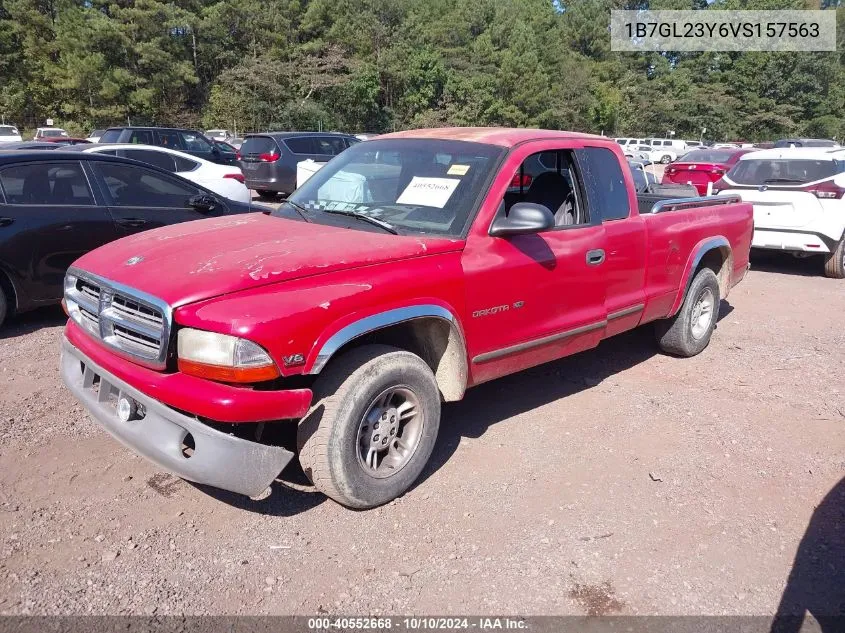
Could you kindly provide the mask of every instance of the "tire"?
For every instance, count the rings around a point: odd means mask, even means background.
[[[275,199],[277,196],[277,192],[266,190],[256,190],[256,192],[261,199]]]
[[[318,490],[343,505],[360,509],[376,507],[397,498],[411,486],[421,473],[432,452],[438,432],[440,417],[440,394],[433,372],[421,358],[408,352],[384,345],[367,345],[352,350],[330,363],[323,371],[314,386],[314,404],[298,426],[297,442],[302,469]],[[408,417],[406,403],[414,401],[415,414]],[[398,448],[404,439],[410,450],[403,451]],[[386,406],[378,406],[384,398],[388,398]],[[395,413],[395,426],[390,423]],[[413,418],[415,427],[408,426]]]
[[[710,268],[704,268],[699,271],[692,280],[681,308],[674,317],[657,322],[655,326],[658,344],[663,352],[681,357],[692,357],[704,350],[709,343],[716,324],[720,303],[719,284],[716,276]],[[709,312],[706,309],[709,295]],[[709,315],[709,321],[705,319],[705,315]]]
[[[0,285],[0,326],[1,328],[8,314],[8,303],[6,295],[1,283]]]
[[[672,159],[670,155],[663,155],[660,162],[663,164],[668,164],[672,162]]]
[[[824,270],[826,277],[837,279],[841,279],[845,278],[845,235],[843,235],[833,252],[826,256]]]

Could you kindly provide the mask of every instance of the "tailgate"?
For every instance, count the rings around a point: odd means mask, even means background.
[[[740,195],[743,201],[753,204],[755,226],[770,228],[799,228],[812,223],[819,218],[823,211],[821,202],[814,194],[804,191],[787,190],[779,189],[775,190],[769,189],[764,191],[744,189],[730,189],[721,193]]]

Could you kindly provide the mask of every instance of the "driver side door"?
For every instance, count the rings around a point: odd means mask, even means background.
[[[544,141],[521,146],[511,153],[495,181],[488,197],[471,230],[462,258],[466,282],[467,318],[464,324],[469,350],[473,382],[478,383],[594,347],[602,340],[607,325],[606,288],[604,269],[606,239],[600,216],[592,218],[573,146],[565,147],[558,142]],[[553,229],[531,234],[497,237],[489,235],[490,222],[518,202],[529,202],[549,207],[557,222]]]
[[[227,214],[227,207],[218,200],[217,206],[208,212],[201,212],[190,206],[189,202],[194,196],[211,194],[182,179],[136,165],[98,161],[92,161],[89,165],[107,201],[109,210],[122,236],[157,227]]]

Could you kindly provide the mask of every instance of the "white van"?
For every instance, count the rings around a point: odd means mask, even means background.
[[[657,138],[651,138],[644,142],[657,148],[666,148],[670,147],[674,149],[676,153],[681,154],[685,153],[688,149],[686,141],[679,139]]]
[[[615,138],[614,140],[622,146],[624,147],[628,145],[638,145],[647,144],[647,141],[643,139],[633,138]]]

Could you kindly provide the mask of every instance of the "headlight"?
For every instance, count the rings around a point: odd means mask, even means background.
[[[262,347],[251,341],[241,338],[189,328],[179,330],[177,341],[178,367],[181,372],[217,381],[239,383],[251,383],[275,379],[281,374],[270,356]]]

